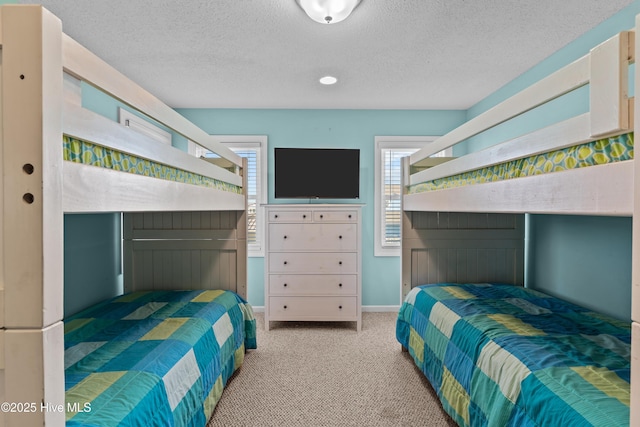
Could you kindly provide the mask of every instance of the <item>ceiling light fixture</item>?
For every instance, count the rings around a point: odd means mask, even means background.
[[[336,23],[346,19],[362,0],[296,0],[298,4],[313,21],[325,24]]]
[[[331,85],[336,83],[337,82],[337,78],[332,76],[325,76],[321,78],[320,77],[319,81],[321,84],[326,85]]]

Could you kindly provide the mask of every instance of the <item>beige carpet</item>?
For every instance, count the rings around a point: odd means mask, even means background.
[[[395,313],[364,313],[361,333],[355,332],[355,323],[297,322],[271,322],[271,331],[264,331],[263,314],[257,313],[258,331],[257,335],[258,349],[249,351],[246,355],[244,365],[230,381],[207,427],[230,426],[452,426],[456,425],[443,411],[432,389],[409,355],[401,351],[401,347],[395,338]]]

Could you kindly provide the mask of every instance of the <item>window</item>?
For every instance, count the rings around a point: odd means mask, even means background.
[[[402,186],[401,179],[401,161],[402,157],[408,156],[417,151],[428,143],[434,141],[437,137],[375,137],[376,148],[375,155],[375,226],[374,235],[375,241],[374,256],[400,256],[402,214],[401,209]],[[442,156],[446,153],[442,152],[435,155]]]
[[[248,228],[248,248],[249,256],[258,257],[264,256],[264,209],[262,205],[266,203],[267,189],[267,136],[221,136],[215,135],[214,140],[225,145],[240,156],[247,158],[248,204],[247,216]],[[204,157],[215,156],[209,151],[205,151]]]

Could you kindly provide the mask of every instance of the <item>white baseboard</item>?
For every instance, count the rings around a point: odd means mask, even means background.
[[[376,305],[368,305],[366,306],[362,306],[362,312],[398,312],[401,306],[397,305],[382,306]],[[264,306],[252,306],[253,311],[256,313],[264,313]]]
[[[362,306],[362,312],[398,312],[401,306],[397,305],[382,306],[374,305],[368,305],[366,306]]]

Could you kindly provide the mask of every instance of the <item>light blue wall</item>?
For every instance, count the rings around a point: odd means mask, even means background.
[[[64,313],[66,317],[98,302],[122,294],[122,289],[120,232],[120,216],[116,214],[67,214],[64,218],[64,278],[65,282],[64,299]]]
[[[545,291],[590,308],[594,308],[622,319],[630,319],[631,277],[631,218],[528,215],[527,273],[526,282],[527,286]],[[468,119],[475,117],[508,97],[584,55],[592,48],[620,31],[633,28],[636,14],[640,13],[640,1],[636,1],[624,10],[545,60],[481,102],[468,110]],[[530,112],[509,123],[473,138],[468,143],[467,150],[478,150],[499,141],[517,136],[587,111],[589,90],[585,87],[555,101],[544,107]]]
[[[630,320],[631,302],[631,218],[609,217],[583,217],[552,215],[532,215],[529,219],[528,261],[534,268],[527,269],[526,283],[531,287],[589,308],[597,310],[625,320]]]
[[[362,305],[398,305],[400,301],[400,261],[398,257],[373,257],[374,213],[374,136],[393,135],[441,135],[461,124],[465,116],[464,111],[363,110],[276,110],[210,109],[180,109],[179,112],[207,132],[214,134],[237,134],[242,135],[259,134],[268,136],[268,203],[300,202],[296,200],[275,200],[273,196],[273,147],[334,147],[357,148],[361,149],[361,199],[353,202],[364,203],[363,214],[363,288]],[[263,258],[249,258],[249,273],[248,300],[255,306],[264,306],[264,267]]]

